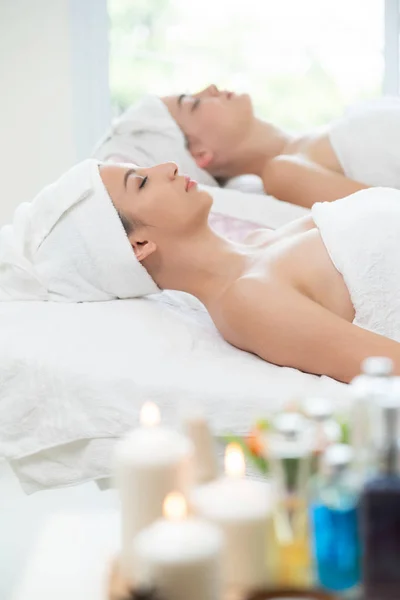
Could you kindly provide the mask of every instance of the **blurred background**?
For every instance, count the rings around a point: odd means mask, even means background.
[[[224,0],[203,0],[199,3],[182,0],[109,0],[110,26],[110,88],[113,105],[118,111],[146,93],[195,90],[214,82],[224,88],[250,92],[259,115],[280,123],[284,127],[300,129],[325,123],[340,113],[349,103],[381,94],[384,71],[383,51],[384,43],[384,2],[379,0],[260,0],[246,0],[245,5]]]
[[[0,0],[0,108],[2,201],[0,208],[0,223],[9,219],[16,204],[33,196],[40,188],[78,160],[87,157],[113,117],[146,93],[163,94],[196,91],[212,82],[229,89],[250,92],[259,115],[294,130],[326,123],[343,111],[344,107],[360,100],[398,91],[399,0],[247,0],[243,4],[227,0],[60,0]]]

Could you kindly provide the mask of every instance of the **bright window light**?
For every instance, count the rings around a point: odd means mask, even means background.
[[[384,0],[276,0],[246,0],[242,2],[227,0],[134,0],[109,0],[110,30],[110,81],[113,104],[118,110],[122,110],[145,94],[168,94],[196,91],[213,82],[222,88],[250,92],[257,113],[281,126],[295,130],[324,124],[342,113],[347,105],[382,94],[384,26]]]

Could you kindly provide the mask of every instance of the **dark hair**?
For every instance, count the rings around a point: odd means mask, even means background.
[[[132,232],[134,228],[134,227],[133,223],[122,213],[123,212],[117,211],[119,217],[126,234],[129,238],[129,236]]]

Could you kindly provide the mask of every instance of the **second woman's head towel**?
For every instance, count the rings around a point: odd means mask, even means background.
[[[164,162],[175,161],[182,172],[204,185],[217,186],[216,180],[206,171],[198,166],[186,147],[184,135],[161,99],[155,96],[145,96],[142,100],[128,108],[119,118],[115,120],[111,128],[99,143],[93,153],[93,157],[106,162],[117,157],[119,162],[131,162],[142,167],[147,167]]]

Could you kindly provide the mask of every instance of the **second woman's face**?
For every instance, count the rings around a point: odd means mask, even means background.
[[[228,158],[233,148],[245,138],[249,130],[254,117],[251,100],[247,94],[238,94],[228,91],[221,91],[215,86],[210,86],[197,94],[191,95],[171,96],[163,99],[172,115],[187,138],[190,150],[196,146],[210,151],[215,159]]]

